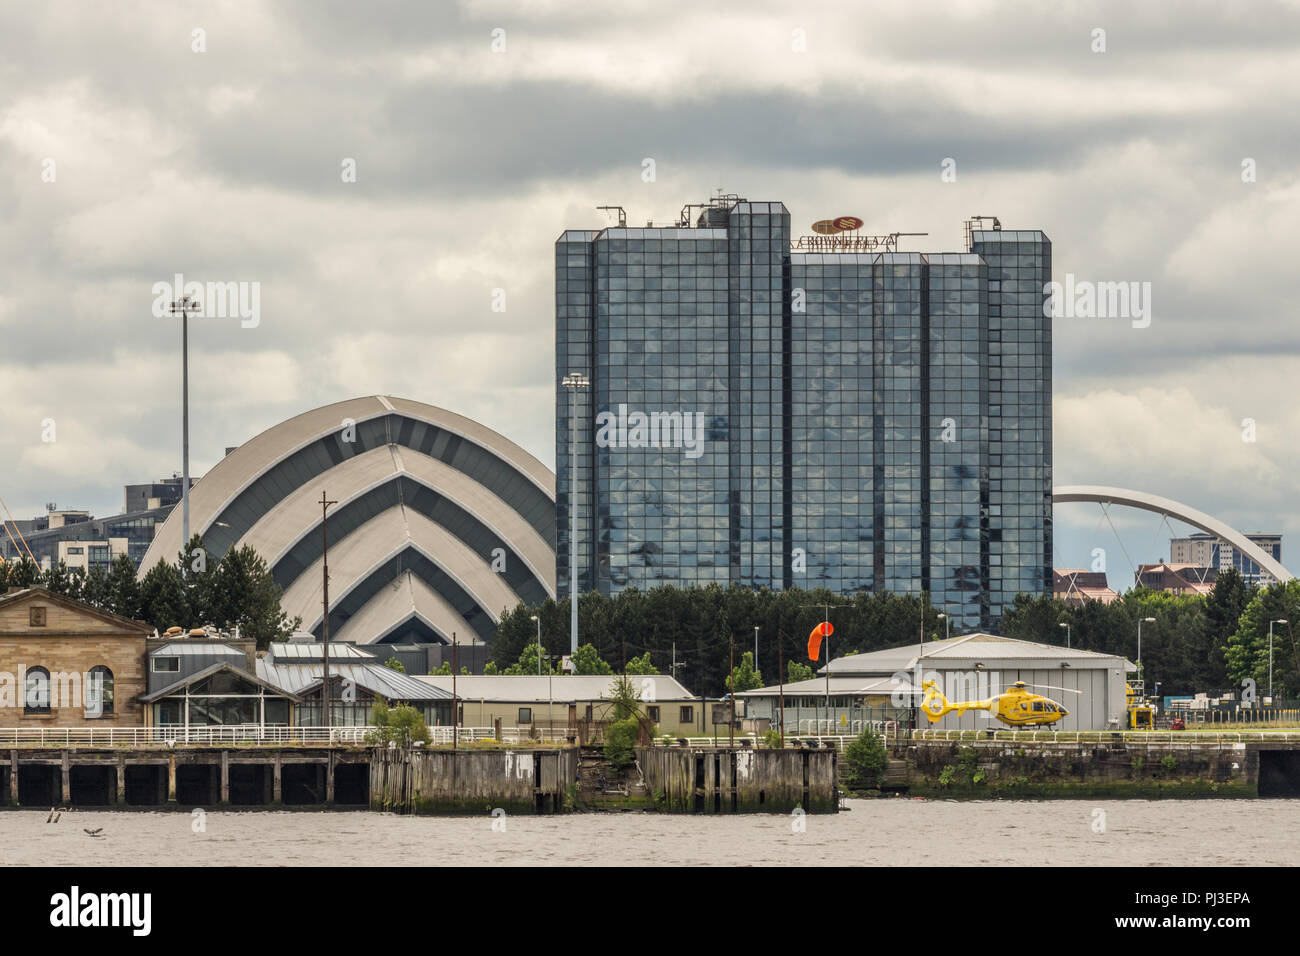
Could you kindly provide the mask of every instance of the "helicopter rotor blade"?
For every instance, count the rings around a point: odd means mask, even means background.
[[[1082,690],[1061,687],[1053,685],[1048,685],[1028,684],[1025,686],[1037,687],[1074,693],[1077,694],[1081,694]]]

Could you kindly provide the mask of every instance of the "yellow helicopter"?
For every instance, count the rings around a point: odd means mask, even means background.
[[[1028,690],[1031,685],[1018,680],[1002,694],[983,700],[950,703],[932,680],[923,682],[925,692],[921,707],[930,723],[934,723],[950,712],[962,714],[969,710],[986,710],[1003,723],[1015,727],[1049,725],[1069,715],[1069,711],[1057,702]],[[1052,686],[1050,688],[1078,694],[1082,691]]]

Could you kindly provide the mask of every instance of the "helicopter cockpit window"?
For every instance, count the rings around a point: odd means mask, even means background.
[[[1033,710],[1036,712],[1042,712],[1044,709],[1044,705],[1040,702],[1033,702]]]

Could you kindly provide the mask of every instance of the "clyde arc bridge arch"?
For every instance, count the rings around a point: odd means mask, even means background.
[[[1073,485],[1052,488],[1053,505],[1079,502],[1130,507],[1177,519],[1202,531],[1213,535],[1232,546],[1280,583],[1290,580],[1293,576],[1277,559],[1253,542],[1245,535],[1219,519],[1174,500],[1143,492],[1107,486]]]

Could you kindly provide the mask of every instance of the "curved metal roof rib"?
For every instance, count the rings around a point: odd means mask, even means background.
[[[341,639],[367,644],[416,621],[420,630],[448,640],[454,630],[467,641],[491,638],[502,608],[555,596],[555,476],[535,458],[497,433],[463,416],[406,399],[372,395],[317,408],[263,431],[220,461],[191,491],[191,530],[202,535],[210,557],[219,558],[233,546],[250,545],[264,557],[284,591],[281,608],[313,630],[323,631],[321,596],[321,491],[337,502],[329,513],[331,600],[331,634]],[[159,560],[174,561],[182,546],[180,509],[175,509],[160,529],[140,568],[142,575]]]

